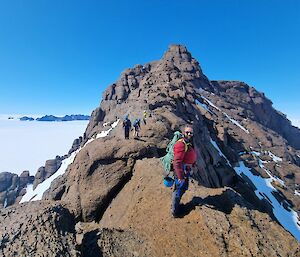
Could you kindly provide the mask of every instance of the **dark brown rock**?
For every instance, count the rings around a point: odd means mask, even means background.
[[[14,206],[0,210],[0,221],[1,225],[0,230],[0,252],[2,257],[11,256],[80,256],[76,249],[75,236],[75,224],[74,219],[66,207],[58,203],[40,202],[34,202]]]

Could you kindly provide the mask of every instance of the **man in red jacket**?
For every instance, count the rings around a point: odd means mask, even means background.
[[[176,176],[174,190],[172,195],[172,199],[171,212],[174,218],[178,216],[178,209],[180,201],[182,196],[188,188],[189,180],[190,173],[192,169],[196,162],[196,153],[193,146],[193,129],[191,125],[186,125],[183,132],[184,137],[176,142],[174,146],[174,156],[173,165],[175,172],[175,178]]]

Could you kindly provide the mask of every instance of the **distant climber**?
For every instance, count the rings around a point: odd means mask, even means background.
[[[144,110],[143,113],[143,121],[146,126],[146,124],[148,114],[146,110]]]
[[[131,121],[129,119],[128,114],[123,121],[123,125],[124,131],[125,139],[129,139],[129,132],[131,128]]]
[[[138,138],[139,137],[140,125],[140,119],[136,119],[133,123],[134,131],[134,136],[133,134],[134,138]]]
[[[173,153],[174,151],[174,157],[173,164],[175,180],[174,190],[172,194],[171,214],[175,217],[178,217],[178,214],[180,201],[183,195],[188,188],[189,184],[189,178],[191,174],[192,169],[196,163],[196,152],[193,145],[193,127],[190,125],[185,125],[183,132],[183,138],[180,139],[175,143]]]

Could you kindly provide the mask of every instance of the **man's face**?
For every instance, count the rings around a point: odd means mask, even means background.
[[[185,127],[184,134],[185,138],[188,138],[186,139],[191,140],[193,136],[193,129],[189,127],[187,127],[186,129]]]

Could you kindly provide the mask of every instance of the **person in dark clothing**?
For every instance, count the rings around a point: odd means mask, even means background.
[[[193,146],[193,129],[191,125],[186,125],[184,129],[183,135],[184,137],[180,139],[175,143],[173,151],[174,151],[174,156],[173,165],[175,173],[175,183],[174,190],[172,194],[171,214],[175,217],[179,216],[178,215],[178,211],[181,198],[188,188],[190,174],[196,162],[196,152]]]
[[[123,122],[124,133],[125,135],[125,139],[129,139],[129,132],[131,128],[131,122],[128,117],[129,116],[126,116]]]
[[[134,131],[134,138],[138,138],[139,137],[140,125],[140,119],[136,119],[133,123]]]

